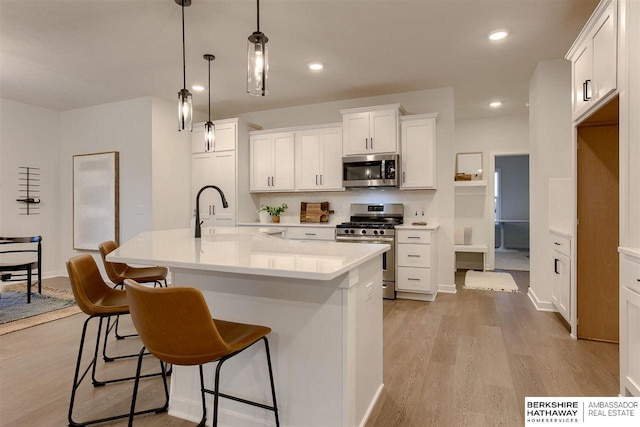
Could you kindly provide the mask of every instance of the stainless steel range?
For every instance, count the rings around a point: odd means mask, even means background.
[[[403,204],[351,204],[350,211],[350,221],[337,225],[336,236],[336,242],[385,243],[391,245],[391,250],[383,254],[383,299],[395,299],[395,226],[403,223],[404,209]]]

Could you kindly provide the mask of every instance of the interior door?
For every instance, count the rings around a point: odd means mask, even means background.
[[[577,236],[577,313],[578,319],[577,332],[579,338],[616,342],[619,340],[619,274],[618,261],[619,231],[619,190],[618,179],[619,175],[618,125],[578,126],[577,174],[577,213],[578,217]]]

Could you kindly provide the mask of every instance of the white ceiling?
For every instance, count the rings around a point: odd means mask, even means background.
[[[539,60],[562,58],[599,1],[595,0],[262,0],[261,5],[261,29],[269,38],[270,58],[269,95],[262,98],[246,95],[246,39],[255,29],[255,0],[192,0],[192,5],[185,9],[187,60],[187,86],[207,83],[207,62],[201,56],[207,52],[217,56],[212,65],[212,115],[217,118],[234,116],[244,112],[409,91],[454,86],[456,118],[474,118],[527,112],[528,82]],[[0,0],[0,97],[57,110],[67,110],[145,96],[154,96],[174,100],[182,87],[181,10],[174,0]],[[506,28],[511,33],[506,40],[492,44],[486,35],[495,28]],[[207,109],[207,91],[194,94],[194,105],[204,113]],[[322,61],[326,68],[320,73],[311,73],[306,66],[311,61]],[[505,102],[500,111],[492,110],[486,104],[495,99]]]

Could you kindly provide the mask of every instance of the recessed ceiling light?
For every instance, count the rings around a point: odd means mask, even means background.
[[[488,36],[489,40],[496,41],[501,40],[507,37],[508,33],[506,30],[495,30],[491,32],[490,32]]]
[[[308,64],[308,68],[313,71],[319,71],[323,69],[323,64],[318,62],[313,62]]]
[[[194,91],[202,91],[206,88],[204,86],[200,85],[193,85],[192,88]]]
[[[493,108],[497,108],[501,106],[502,104],[502,102],[498,101],[494,101],[489,104],[489,106]]]

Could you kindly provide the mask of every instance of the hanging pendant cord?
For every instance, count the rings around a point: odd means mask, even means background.
[[[208,66],[209,64],[208,71],[208,75],[209,95],[209,104],[208,102],[209,120],[207,121],[211,122],[211,59],[208,59]]]
[[[260,15],[259,0],[257,0],[257,31],[259,34],[260,30]]]
[[[183,89],[186,89],[186,64],[185,43],[185,35],[184,14],[184,0],[181,1],[182,19],[182,39],[183,61]]]

